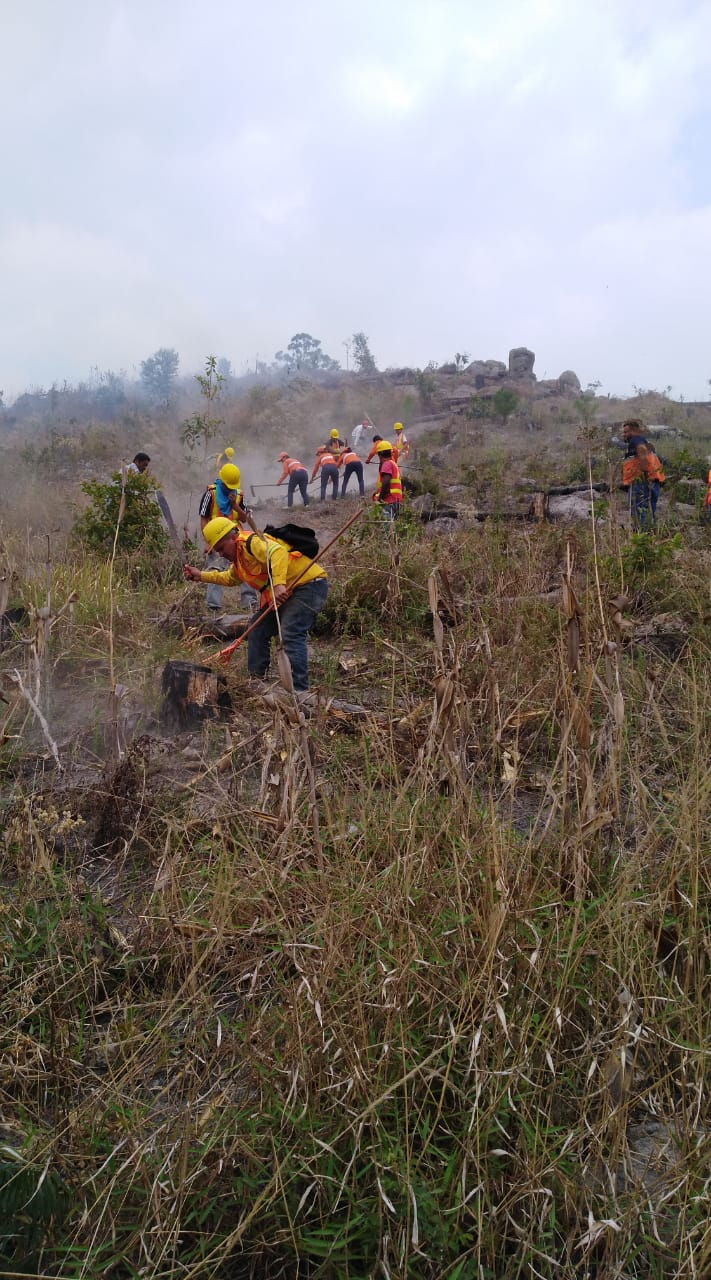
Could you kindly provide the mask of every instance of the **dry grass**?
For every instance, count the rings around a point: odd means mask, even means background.
[[[701,1277],[709,1268],[709,814],[708,562],[704,548],[625,561],[626,536],[615,529],[526,529],[492,525],[437,542],[405,529],[396,550],[366,526],[344,551],[313,663],[324,703],[307,724],[280,699],[273,708],[251,699],[239,667],[230,673],[236,717],[185,746],[151,734],[133,743],[124,759],[88,774],[71,765],[34,781],[16,741],[5,757],[0,1095],[7,1155],[0,1152],[0,1205],[23,1190],[0,1239],[4,1271],[72,1277],[443,1277]],[[109,578],[85,564],[54,566],[54,607],[77,595],[50,635],[50,657],[81,690],[86,653],[105,656],[93,677],[106,708]],[[114,669],[147,689],[165,655],[152,647],[147,595],[125,583],[116,564]],[[681,612],[690,640],[675,659],[630,644],[633,626],[653,608]],[[372,708],[362,719],[327,709],[331,694]],[[343,651],[368,661],[340,670]],[[356,553],[368,575],[347,568]]]

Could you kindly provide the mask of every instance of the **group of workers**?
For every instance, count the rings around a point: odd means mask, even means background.
[[[255,620],[246,637],[249,676],[261,680],[269,671],[271,640],[278,634],[290,663],[295,693],[309,691],[307,635],[327,596],[328,580],[322,565],[290,546],[287,541],[256,529],[242,492],[240,470],[232,460],[235,451],[225,449],[217,478],[204,490],[199,507],[201,530],[208,550],[207,569],[184,565],[185,578],[208,585],[207,606],[214,611],[221,609],[224,586],[240,586],[242,607],[255,609]],[[366,462],[378,461],[378,478],[372,498],[388,521],[395,520],[401,508],[403,490],[398,460],[410,454],[402,423],[394,424],[395,444],[375,433]],[[351,476],[356,476],[360,495],[364,497],[363,460],[334,427],[327,443],[318,447],[311,479],[321,476],[321,501],[325,501],[329,483],[333,500],[338,497],[339,468],[344,468],[341,496],[345,498]],[[290,508],[297,488],[305,506],[309,505],[307,468],[284,450],[278,457],[283,469],[277,485],[288,482],[287,503]]]
[[[282,472],[277,482],[278,487],[287,481],[287,506],[292,507],[296,490],[300,492],[304,507],[309,505],[308,485],[320,477],[320,501],[325,502],[330,485],[330,498],[335,501],[339,496],[339,472],[343,467],[340,497],[346,498],[351,477],[355,479],[361,497],[365,496],[363,461],[356,447],[341,439],[338,429],[330,430],[329,441],[317,448],[313,469],[310,478],[307,469],[300,460],[283,451],[276,460],[282,464]],[[404,433],[403,423],[394,423],[395,443],[386,442],[379,434],[372,435],[373,445],[365,460],[366,465],[377,459],[379,463],[379,479],[373,501],[390,506],[402,501],[402,487],[399,481],[398,460],[409,457],[409,443]],[[358,446],[363,432],[371,425],[366,418],[353,433]],[[385,463],[394,464],[394,470]],[[393,483],[387,483],[388,476]]]

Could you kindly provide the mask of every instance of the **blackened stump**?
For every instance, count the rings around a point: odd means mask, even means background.
[[[232,704],[224,676],[215,673],[209,667],[196,665],[185,661],[169,660],[162,673],[161,687],[163,698],[160,711],[161,723],[172,728],[191,728],[205,720],[226,715],[231,710]]]

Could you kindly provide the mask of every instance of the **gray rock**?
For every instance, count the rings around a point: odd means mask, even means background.
[[[569,393],[579,395],[581,391],[581,385],[577,374],[571,370],[565,370],[560,376],[558,380],[561,393]]]
[[[478,360],[474,361],[467,367],[466,372],[475,377],[482,377],[486,379],[500,379],[505,377],[508,371],[505,363],[501,361],[491,359],[489,360]]]
[[[535,380],[535,376],[533,370],[535,359],[535,353],[524,347],[510,349],[509,356],[508,372],[512,378],[521,379]]]
[[[432,534],[453,534],[457,529],[457,523],[456,519],[448,517],[442,517],[431,521],[425,527],[425,532]]]
[[[548,514],[550,519],[563,523],[574,523],[589,520],[591,513],[591,505],[589,497],[584,493],[576,493],[572,494],[550,497],[548,504]]]

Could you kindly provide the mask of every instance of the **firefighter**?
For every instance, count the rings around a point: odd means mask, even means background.
[[[382,439],[377,446],[377,452],[379,463],[379,475],[377,484],[372,501],[382,507],[386,519],[395,520],[401,511],[402,499],[402,484],[399,468],[393,457],[393,450],[391,444]]]
[[[341,452],[337,463],[338,467],[344,466],[343,478],[341,492],[341,498],[345,498],[350,478],[354,475],[359,486],[360,496],[364,497],[363,463],[356,451],[347,446]]]
[[[408,459],[410,454],[410,448],[409,441],[404,432],[404,428],[402,422],[396,422],[393,429],[395,434],[395,443],[398,453],[395,460],[399,463]]]
[[[276,484],[280,485],[288,478],[287,506],[292,508],[294,493],[298,487],[304,506],[309,506],[309,499],[307,488],[309,480],[307,468],[296,459],[291,457],[284,450],[278,457],[278,461],[282,463],[282,474]]]
[[[267,675],[270,662],[271,640],[281,632],[283,647],[290,661],[294,688],[298,693],[309,689],[307,636],[316,616],[325,603],[328,591],[328,575],[319,563],[290,548],[286,542],[268,535],[243,531],[227,518],[221,516],[208,522],[202,530],[208,549],[226,560],[228,568],[224,570],[203,570],[185,565],[184,574],[187,580],[230,586],[243,583],[260,592],[260,604],[268,610],[247,637],[248,671],[251,676],[261,679]]]
[[[379,434],[375,434],[372,438],[372,446],[365,461],[368,465],[373,459],[378,460],[379,443],[386,443],[391,451],[393,461],[398,462],[398,449],[396,445],[385,442]]]
[[[202,530],[211,521],[218,517],[229,519],[233,525],[242,525],[247,521],[248,515],[243,493],[240,487],[241,477],[240,469],[233,462],[227,462],[221,468],[215,481],[207,487],[202,496],[198,510]],[[216,613],[222,609],[223,591],[219,583],[211,582],[206,595],[207,609]],[[256,592],[245,584],[240,593],[241,605],[250,610],[256,606]],[[207,558],[208,569],[226,570],[228,565],[213,548]],[[233,457],[233,450],[224,451]]]
[[[328,483],[332,483],[332,491],[331,496],[332,500],[336,500],[338,496],[338,466],[336,456],[329,446],[322,445],[317,449],[315,463],[311,478],[311,482],[315,479],[320,469],[321,475],[321,502],[325,502]]]
[[[634,528],[641,531],[649,531],[656,526],[656,512],[661,486],[665,480],[661,462],[653,447],[643,434],[643,425],[639,419],[629,419],[623,423],[623,435],[626,451],[622,466],[622,486],[628,490],[631,516]]]

